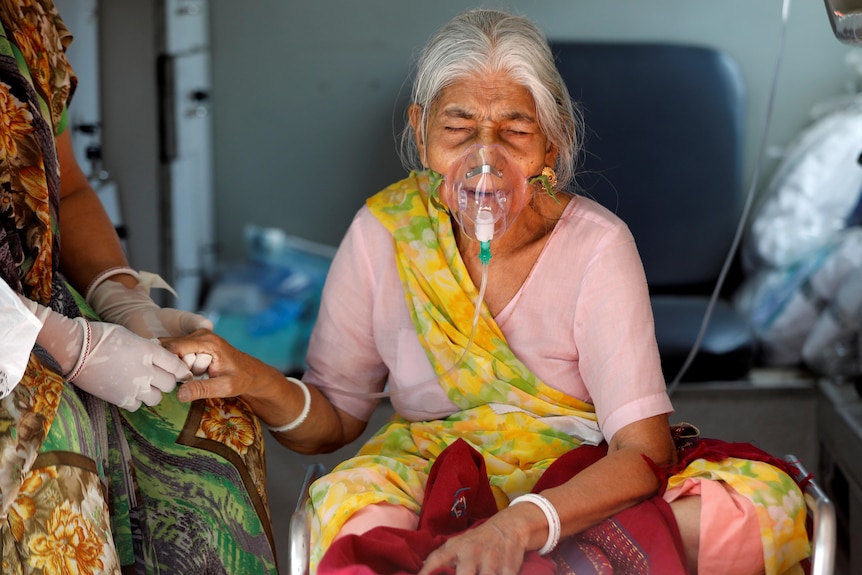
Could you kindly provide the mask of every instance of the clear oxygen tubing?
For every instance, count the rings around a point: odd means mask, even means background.
[[[459,367],[467,356],[473,344],[485,296],[488,277],[488,268],[491,257],[490,243],[495,237],[503,234],[521,209],[511,207],[520,203],[516,196],[519,192],[522,196],[537,179],[529,180],[506,166],[514,165],[506,150],[498,145],[489,146],[475,145],[463,154],[460,162],[456,161],[453,171],[457,174],[464,174],[465,179],[480,178],[480,183],[471,188],[474,193],[481,187],[483,191],[496,185],[510,186],[512,193],[505,202],[500,203],[498,194],[486,194],[496,199],[489,202],[476,202],[474,206],[476,211],[467,215],[465,208],[468,204],[467,196],[461,196],[456,200],[461,204],[459,214],[452,217],[462,228],[466,236],[479,242],[480,250],[478,255],[482,269],[480,285],[470,332],[468,339],[460,356],[446,371],[418,384],[437,382]],[[390,397],[395,393],[390,390],[375,392],[357,392],[340,389],[330,389],[335,393],[371,399]]]
[[[699,351],[722,287],[725,281],[734,257],[739,247],[753,202],[767,147],[767,137],[770,130],[776,93],[777,84],[783,56],[786,32],[791,0],[783,0],[780,32],[778,49],[767,104],[767,112],[756,163],[744,205],[732,244],[715,285],[702,320],[697,337],[685,361],[672,381],[668,386],[667,392],[671,397]]]

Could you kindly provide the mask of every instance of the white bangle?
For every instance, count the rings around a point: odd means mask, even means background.
[[[549,553],[556,547],[559,542],[561,534],[561,524],[559,516],[554,506],[548,499],[541,495],[533,493],[529,493],[520,496],[511,501],[509,506],[524,502],[534,503],[544,514],[548,523],[548,537],[545,543],[538,551],[540,555],[545,555]]]
[[[69,373],[64,376],[67,381],[71,383],[78,377],[83,369],[91,351],[92,337],[91,327],[88,321],[80,317],[77,317],[72,319],[81,326],[83,330],[83,338],[82,347],[76,363]]]
[[[300,387],[302,389],[304,397],[304,405],[302,410],[298,417],[292,421],[284,425],[276,427],[272,427],[265,424],[265,425],[272,433],[280,433],[293,430],[304,422],[309,414],[311,406],[311,396],[308,388],[301,380],[291,377],[287,377],[286,379]]]

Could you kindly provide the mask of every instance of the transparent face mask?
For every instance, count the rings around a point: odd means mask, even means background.
[[[527,179],[505,148],[499,145],[484,146],[478,144],[469,148],[453,164],[445,179],[442,189],[441,198],[464,233],[469,237],[480,242],[487,242],[502,235],[516,218],[529,199],[529,188]]]

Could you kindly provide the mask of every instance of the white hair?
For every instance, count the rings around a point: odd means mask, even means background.
[[[544,35],[535,24],[525,18],[494,10],[479,9],[462,12],[436,32],[420,53],[416,68],[411,97],[411,102],[421,107],[421,130],[427,126],[429,110],[444,89],[459,79],[479,74],[503,72],[529,91],[536,105],[537,121],[540,129],[559,151],[555,167],[559,189],[566,189],[573,181],[580,143],[578,139],[583,122],[580,111],[574,104],[554,62],[554,58]],[[413,128],[408,121],[401,137],[400,155],[405,168],[422,168]]]

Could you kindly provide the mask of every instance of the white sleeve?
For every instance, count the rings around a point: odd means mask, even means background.
[[[0,284],[0,341],[2,345],[3,352],[0,356],[0,399],[4,398],[17,386],[24,374],[32,349],[42,325],[38,318],[24,306],[16,293],[3,280]]]

